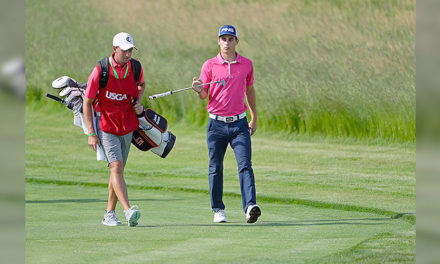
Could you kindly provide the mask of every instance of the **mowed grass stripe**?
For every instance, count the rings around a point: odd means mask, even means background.
[[[415,214],[409,213],[401,213],[377,208],[343,204],[325,202],[293,198],[286,198],[272,197],[263,195],[259,195],[258,200],[265,203],[290,204],[294,204],[314,207],[348,211],[362,212],[371,213],[388,216],[394,219],[400,218],[412,224],[415,224],[416,220]],[[108,183],[74,181],[31,178],[26,178],[26,183],[47,184],[66,185],[70,186],[77,185],[89,187],[99,187],[108,188]],[[172,187],[158,186],[148,186],[127,184],[128,188],[140,190],[150,190],[169,191],[173,191],[209,194],[208,190],[204,190],[195,188]],[[231,192],[224,192],[223,195],[229,197],[240,198],[242,195]]]
[[[354,186],[344,185],[342,186],[337,183],[329,182],[309,182],[299,181],[297,177],[295,182],[290,182],[286,180],[286,184],[296,187],[319,188],[323,190],[330,190],[339,191],[344,190],[349,192],[354,191],[366,192],[370,195],[376,194],[381,195],[388,195],[406,198],[415,199],[415,193],[404,192],[404,190],[394,191],[371,189],[371,186],[359,185]],[[148,177],[154,179],[166,179],[170,180],[174,179],[193,180],[199,180],[203,179],[205,182],[206,174],[196,175],[197,171],[189,169],[187,173],[182,170],[179,171],[179,175],[169,173],[170,169],[168,169],[164,172],[157,170],[139,173],[133,170],[127,169],[126,171],[134,176],[143,178]],[[78,167],[75,163],[57,164],[57,170],[61,171],[72,170],[71,174],[77,176],[85,175],[84,173],[90,174],[94,173],[98,174],[104,172],[99,168],[95,168],[97,169]],[[34,176],[44,175],[46,169],[53,170],[53,166],[51,163],[41,164],[28,162],[27,168],[33,168],[34,172],[41,169],[42,173],[34,173]],[[274,177],[268,178],[266,179],[260,176],[262,183],[263,185],[265,181],[269,180],[273,181]],[[401,185],[408,185],[408,188],[414,188],[410,185],[403,178]],[[278,177],[288,177],[292,178],[294,176],[288,175]]]
[[[411,238],[411,234],[405,233],[397,233],[384,232],[365,240],[343,251],[320,258],[306,263],[317,263],[321,264],[328,263],[354,263],[352,262],[361,263],[415,263],[415,240]],[[395,246],[397,250],[393,252],[390,252],[383,248],[383,243],[391,244]],[[412,245],[414,254],[410,254],[404,251],[407,244]]]

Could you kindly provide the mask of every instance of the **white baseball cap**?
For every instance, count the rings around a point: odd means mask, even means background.
[[[123,32],[119,32],[121,33],[116,34],[113,39],[113,46],[118,47],[125,51],[131,48],[136,48],[134,44],[134,41],[130,34]]]

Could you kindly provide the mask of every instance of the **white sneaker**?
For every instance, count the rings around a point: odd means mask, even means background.
[[[221,209],[216,212],[214,212],[214,218],[213,222],[218,223],[223,223],[227,222],[226,215],[225,216],[225,211]]]
[[[119,226],[123,224],[119,221],[119,220],[114,210],[111,210],[107,211],[107,209],[102,220],[102,224],[106,225],[107,226]]]
[[[141,214],[137,206],[133,206],[131,207],[125,211],[126,221],[127,219],[128,226],[132,227],[137,225],[138,224],[137,220],[140,218]]]
[[[260,215],[261,215],[261,211],[258,205],[250,205],[247,207],[246,214],[246,219],[247,223],[255,223]]]

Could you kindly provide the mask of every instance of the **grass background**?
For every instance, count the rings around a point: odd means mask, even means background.
[[[255,68],[255,82],[260,128],[266,130],[337,137],[378,138],[400,142],[415,142],[415,0],[378,1],[374,0],[332,1],[305,0],[301,1],[171,1],[124,1],[123,8],[118,0],[102,1],[79,0],[73,4],[69,1],[44,0],[27,2],[26,49],[28,92],[27,101],[32,102],[41,100],[54,78],[63,75],[69,75],[84,82],[99,59],[111,53],[111,41],[115,32],[126,31],[131,33],[139,50],[133,53],[143,63],[148,93],[152,94],[189,86],[193,76],[198,76],[203,62],[217,54],[216,34],[220,25],[229,23],[236,25],[239,35],[238,52],[253,60]],[[206,101],[201,101],[192,94],[185,93],[151,102],[143,101],[172,120],[182,120],[200,125],[205,123]]]
[[[324,1],[320,0],[300,1],[134,1],[43,0],[26,2],[26,262],[31,263],[106,263],[136,261],[142,263],[246,263],[251,261],[265,263],[413,263],[415,259],[415,88],[414,19],[415,1],[402,0],[386,1]],[[111,53],[111,39],[116,32],[125,31],[131,33],[139,50],[133,54],[142,62],[147,83],[147,95],[188,86],[205,60],[217,54],[216,33],[221,24],[236,25],[240,39],[238,52],[254,61],[259,120],[259,130],[253,138],[253,165],[256,176],[258,201],[264,213],[256,225],[245,225],[241,207],[235,160],[230,150],[225,157],[225,200],[230,225],[213,225],[209,204],[207,173],[208,158],[203,125],[207,124],[206,103],[189,92],[142,103],[151,107],[169,119],[171,131],[178,136],[174,149],[165,160],[133,149],[126,167],[130,198],[141,207],[143,215],[139,228],[131,229],[123,227],[111,231],[99,223],[104,209],[108,176],[104,163],[95,161],[79,128],[72,128],[72,112],[44,97],[46,92],[57,94],[50,86],[51,81],[63,74],[84,82],[99,59]]]

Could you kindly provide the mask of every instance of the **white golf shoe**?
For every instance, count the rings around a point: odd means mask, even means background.
[[[250,205],[247,207],[246,214],[246,219],[247,223],[255,223],[260,215],[261,215],[261,211],[258,205]]]
[[[138,223],[138,219],[140,218],[141,214],[137,206],[133,206],[131,207],[125,211],[125,214],[128,226],[133,227],[137,225]]]
[[[114,210],[108,210],[110,211],[106,211],[102,220],[102,224],[103,224],[107,226],[119,226],[123,224],[119,221],[119,220]]]
[[[214,218],[213,222],[218,223],[223,223],[227,222],[226,215],[224,210],[221,209],[216,212],[214,212]]]

